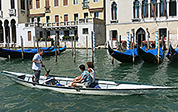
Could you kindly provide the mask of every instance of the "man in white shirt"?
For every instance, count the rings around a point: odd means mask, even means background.
[[[34,82],[39,83],[39,80],[41,71],[41,67],[45,67],[42,63],[42,57],[44,53],[44,50],[42,49],[40,49],[39,53],[35,54],[32,61],[33,62],[32,67],[33,71],[34,69],[35,78]]]

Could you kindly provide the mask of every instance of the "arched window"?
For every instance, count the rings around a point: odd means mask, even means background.
[[[112,20],[117,20],[117,4],[114,2],[113,2],[111,10],[112,18]]]
[[[157,0],[151,0],[151,5],[150,3],[151,7],[151,17],[157,17]]]
[[[166,0],[160,0],[160,16],[167,16],[167,4]]]
[[[177,11],[176,13],[177,6],[176,5],[176,0],[170,0],[169,7],[169,16],[176,16]]]
[[[134,5],[134,18],[139,18],[139,10],[140,6],[139,5],[139,1],[137,0],[135,0]]]
[[[142,3],[142,16],[143,18],[147,18],[148,16],[148,0],[144,0]]]

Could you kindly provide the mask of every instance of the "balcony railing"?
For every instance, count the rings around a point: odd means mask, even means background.
[[[86,23],[94,23],[93,18],[82,18],[84,19],[79,19],[79,24]]]
[[[15,16],[16,14],[16,10],[14,9],[9,9],[9,13],[10,17],[11,15]]]
[[[69,27],[69,28],[73,27],[77,27],[77,25],[81,24],[94,23],[94,19],[92,18],[83,18],[85,19],[80,19],[76,21],[72,21],[60,22],[46,23],[25,23],[25,27],[35,27],[50,28],[65,28]]]

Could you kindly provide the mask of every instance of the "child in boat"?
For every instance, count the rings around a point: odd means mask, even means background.
[[[86,64],[88,69],[87,70],[90,74],[90,75],[92,78],[92,83],[96,82],[95,81],[95,72],[93,62],[87,62]]]
[[[80,65],[79,67],[82,72],[82,74],[78,77],[74,79],[71,85],[73,87],[79,86],[83,86],[83,87],[87,86],[87,87],[91,85],[92,81],[92,78],[87,70],[86,70],[84,65]]]

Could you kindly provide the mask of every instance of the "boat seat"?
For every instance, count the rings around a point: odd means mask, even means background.
[[[44,84],[51,85],[55,85],[59,82],[55,79],[49,79],[45,81]]]
[[[98,89],[102,89],[101,88],[98,84],[99,83],[93,83],[88,87]]]
[[[19,78],[24,80],[25,79],[25,75],[21,75],[16,78]]]

